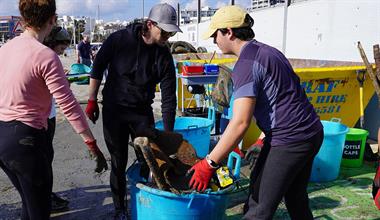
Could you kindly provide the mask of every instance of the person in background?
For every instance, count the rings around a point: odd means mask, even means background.
[[[74,129],[82,138],[96,161],[96,173],[108,168],[107,163],[102,153],[97,146],[95,138],[90,130],[84,114],[70,89],[60,60],[56,53],[42,43],[56,24],[57,17],[55,0],[41,0],[37,1],[19,0],[19,9],[25,29],[21,35],[9,41],[0,48],[0,60],[7,65],[0,65],[0,125],[0,166],[4,171],[21,196],[22,204],[22,210],[21,219],[42,220],[49,219],[51,208],[52,178],[52,167],[51,163],[54,152],[49,140],[47,120],[51,110],[51,100],[53,95],[64,114]]]
[[[175,9],[167,4],[157,4],[150,11],[148,19],[142,23],[132,23],[122,30],[113,33],[106,39],[96,56],[91,75],[89,89],[89,100],[85,111],[90,120],[95,123],[99,116],[99,108],[97,102],[97,96],[104,70],[108,69],[108,73],[102,93],[103,97],[103,129],[105,141],[111,156],[111,169],[110,182],[113,200],[116,211],[115,218],[125,218],[125,208],[126,184],[125,171],[128,159],[128,144],[130,134],[132,139],[146,131],[154,128],[154,117],[151,105],[155,96],[156,85],[160,83],[162,102],[162,114],[165,131],[172,131],[174,126],[176,103],[176,79],[173,58],[169,50],[165,45],[170,37],[181,31],[177,25],[177,15]]]
[[[254,21],[250,15],[238,6],[226,6],[217,10],[211,19],[210,26],[204,37],[208,38],[213,37],[214,41],[223,53],[237,55],[238,59],[232,72],[234,102],[232,119],[212,152],[190,169],[194,173],[189,183],[192,188],[201,191],[205,190],[213,174],[220,164],[240,141],[247,130],[254,115],[258,126],[265,134],[264,144],[251,175],[250,194],[245,205],[243,219],[272,219],[275,212],[283,197],[291,219],[312,220],[313,216],[309,207],[307,188],[312,166],[313,159],[319,150],[323,139],[323,127],[313,107],[309,102],[305,93],[300,84],[300,79],[295,73],[286,57],[276,49],[253,39],[254,33],[251,27]]]
[[[66,48],[70,45],[71,39],[70,35],[67,30],[61,27],[54,27],[50,33],[48,37],[45,38],[43,44],[50,48],[58,55],[63,55]],[[53,141],[55,132],[56,122],[56,109],[55,100],[53,97],[52,101],[51,110],[50,114],[48,118],[48,127],[47,131],[49,138],[49,144],[53,145]],[[52,212],[67,209],[69,202],[66,200],[60,197],[55,193],[52,192],[51,196],[52,204],[51,208]]]
[[[77,63],[81,63],[91,67],[92,63],[91,58],[91,48],[90,39],[89,35],[85,34],[83,34],[83,38],[81,42],[78,44],[77,49],[77,53],[78,57],[77,59]]]

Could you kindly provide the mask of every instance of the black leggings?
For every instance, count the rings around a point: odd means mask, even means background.
[[[51,199],[50,195],[52,190],[52,171],[51,162],[54,154],[52,149],[48,142],[46,130],[40,130],[33,128],[17,121],[5,122],[0,121],[0,165],[20,194],[22,201],[22,219],[39,220],[49,219],[51,206]]]
[[[137,108],[128,108],[115,105],[103,105],[103,129],[105,141],[109,152],[111,156],[111,166],[110,183],[113,201],[116,210],[125,210],[126,180],[125,172],[128,160],[128,144],[130,134],[132,139],[137,136],[139,136],[139,133],[144,133],[145,129],[154,127],[154,120],[152,108],[135,109]]]
[[[313,160],[320,148],[323,140],[323,132],[322,130],[311,138],[300,143],[283,146],[272,147],[269,143],[265,143],[259,157],[256,165],[251,175],[251,182],[250,187],[251,193],[244,207],[245,214],[243,219],[272,219],[275,212],[282,198],[285,198],[285,203],[291,219],[296,220],[310,220],[314,218],[309,207],[309,200],[307,192],[307,186],[309,181]]]
[[[53,146],[53,142],[55,133],[56,123],[56,117],[52,117],[54,118],[49,118],[47,122],[48,124],[47,134],[48,136],[48,144],[52,145],[50,146],[52,150],[54,149]],[[51,164],[53,161],[53,157],[51,157]]]

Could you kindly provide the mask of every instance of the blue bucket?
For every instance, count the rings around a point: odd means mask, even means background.
[[[315,182],[323,182],[335,180],[338,177],[340,168],[346,135],[350,129],[341,123],[329,121],[321,121],[323,126],[324,132],[324,137],[322,145],[318,153],[314,159],[311,174],[310,181]]]
[[[140,177],[140,164],[133,164],[127,171],[127,176],[130,187],[132,218],[134,220],[145,220],[149,219],[162,220],[222,220],[226,218],[225,213],[228,201],[228,196],[221,191],[204,194],[195,193],[179,195],[169,192],[149,187],[138,183],[145,180]]]
[[[194,148],[196,152],[198,157],[203,158],[209,153],[210,140],[210,136],[211,128],[213,124],[213,121],[209,119],[197,117],[177,117],[175,120],[174,131],[182,134],[184,139],[188,141]],[[160,130],[163,130],[163,121],[157,121],[155,127]]]

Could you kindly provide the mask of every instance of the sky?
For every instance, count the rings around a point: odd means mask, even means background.
[[[177,7],[178,2],[182,8],[191,9],[197,9],[197,0],[56,0],[57,6],[57,12],[59,16],[65,15],[88,16],[96,18],[98,5],[99,7],[99,18],[106,21],[117,20],[127,20],[127,21],[143,17],[143,11],[145,16],[147,16],[151,7],[155,4],[165,2],[175,7]],[[0,16],[11,15],[19,15],[18,8],[18,0],[0,0]],[[218,8],[221,6],[229,4],[231,0],[201,0],[203,6],[208,6],[214,8]],[[244,7],[244,8],[249,7],[251,0],[235,0],[235,4]]]

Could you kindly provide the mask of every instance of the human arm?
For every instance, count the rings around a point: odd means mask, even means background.
[[[222,136],[218,143],[210,154],[210,159],[214,161],[219,164],[225,159],[232,150],[236,147],[243,137],[249,126],[251,122],[256,102],[256,98],[252,97],[243,97],[234,100],[233,116]]]
[[[112,39],[108,38],[104,45],[100,50],[93,64],[93,66],[90,78],[88,103],[85,110],[87,116],[95,125],[95,123],[99,116],[99,109],[97,101],[97,97],[99,89],[103,75],[103,73],[107,67],[109,62],[110,62],[110,58],[112,54],[112,45],[111,40]]]
[[[42,53],[40,57],[44,61],[40,68],[40,69],[45,70],[42,76],[45,80],[47,86],[51,94],[53,95],[61,110],[72,126],[77,133],[81,136],[83,140],[86,144],[89,150],[92,157],[95,158],[97,164],[95,171],[100,173],[103,169],[107,169],[107,165],[103,155],[97,146],[96,141],[94,137],[89,128],[88,124],[86,120],[83,112],[80,106],[69,87],[69,83],[66,79],[61,63],[59,59],[56,55],[52,57],[45,53]]]
[[[256,100],[254,97],[243,97],[241,98],[235,99],[234,103],[233,112],[233,116],[231,120],[218,143],[209,155],[209,159],[215,163],[220,164],[228,155],[240,141],[243,137],[248,128],[252,118],[255,106]],[[205,190],[210,180],[215,169],[210,166],[206,166],[206,159],[201,160],[189,170],[194,171],[192,178],[189,183],[192,188],[201,191]]]
[[[95,124],[97,120],[99,117],[99,109],[97,101],[97,96],[101,81],[96,79],[91,78],[90,80],[89,89],[89,95],[88,102],[86,107],[85,112],[88,118]]]
[[[163,73],[165,74],[161,80],[160,84],[161,92],[161,103],[162,115],[164,126],[164,131],[173,131],[174,127],[175,117],[175,111],[177,102],[176,97],[176,80],[174,63],[171,54],[164,60],[164,64]]]
[[[88,147],[91,159],[93,159],[96,161],[96,165],[95,172],[99,173],[103,171],[103,170],[107,170],[108,168],[106,160],[103,154],[100,150],[97,144],[96,140],[93,135],[90,129],[88,129],[79,134],[80,135],[87,146]]]
[[[80,63],[80,59],[81,55],[80,51],[82,46],[81,41],[77,46],[77,63]]]

